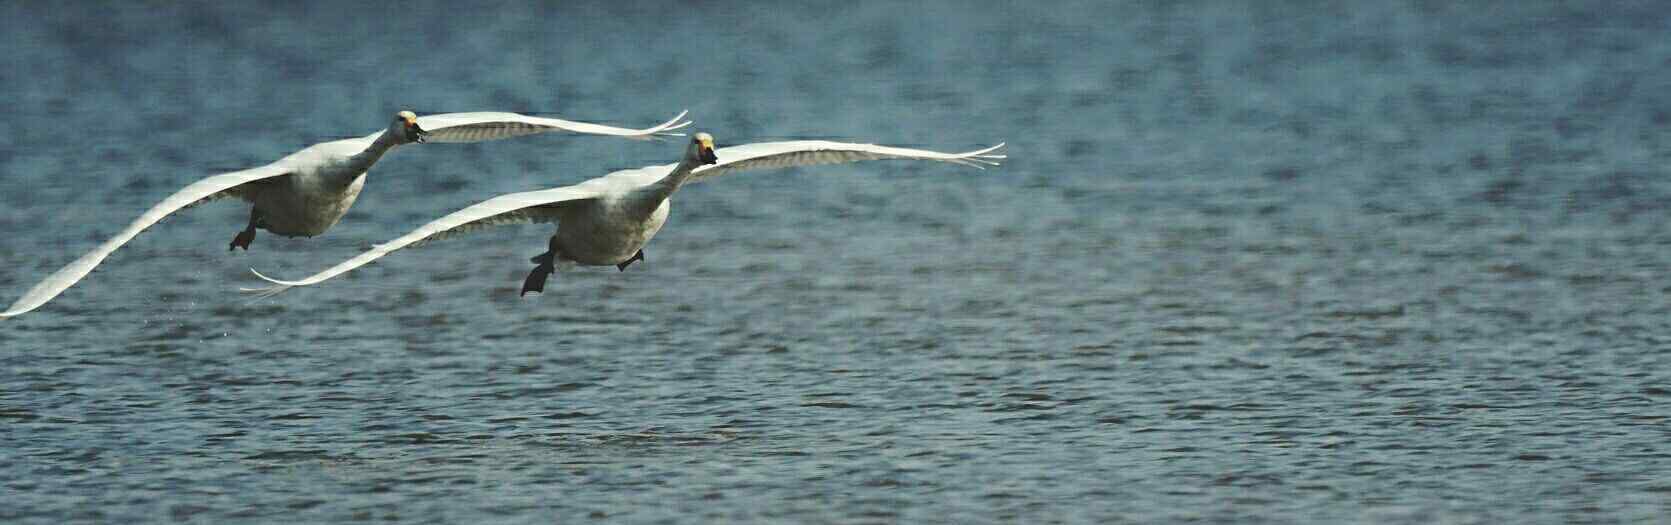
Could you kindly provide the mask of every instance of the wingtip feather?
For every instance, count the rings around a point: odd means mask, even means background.
[[[259,278],[273,284],[272,286],[256,288],[239,288],[240,293],[247,294],[255,296],[254,299],[263,299],[275,296],[298,285],[298,283],[276,279],[265,275],[253,268],[250,268],[250,272]]]
[[[986,166],[1001,166],[1000,160],[1007,159],[1007,155],[990,153],[1005,147],[1007,143],[1001,142],[999,144],[982,149],[959,154],[957,161],[960,164],[976,167],[982,169]]]
[[[14,303],[10,309],[0,313],[0,320],[18,316],[35,310],[46,303],[42,302],[32,305],[20,306],[20,303],[26,303],[22,300],[17,301],[19,302]]]
[[[252,274],[261,279],[274,284],[290,284],[288,282],[270,277],[263,274],[251,266],[249,269]]]
[[[986,148],[964,153],[963,155],[972,157],[995,158],[1006,158],[1006,155],[991,153],[1005,147],[1007,143],[1001,142],[997,144]]]
[[[652,135],[684,136],[684,133],[673,133],[672,131],[684,128],[693,124],[693,122],[684,120],[689,113],[688,109],[681,111],[678,115],[658,126],[652,129]]]

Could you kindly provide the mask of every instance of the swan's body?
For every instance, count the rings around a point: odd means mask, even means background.
[[[273,181],[273,185],[255,194],[253,201],[253,209],[264,214],[261,227],[277,235],[311,237],[323,233],[336,224],[349,210],[364,187],[366,172],[353,173],[349,170],[341,169],[334,170],[322,169],[309,176],[299,173]]]
[[[561,226],[553,238],[556,253],[561,254],[561,260],[588,266],[617,265],[636,255],[665,225],[671,209],[670,199],[665,199],[645,213],[648,203],[639,202],[629,193],[589,200],[577,201],[574,205],[558,212],[558,221]]]
[[[339,222],[356,200],[364,186],[366,173],[379,158],[399,144],[384,145],[376,143],[381,136],[327,142],[309,147],[276,163],[284,166],[284,176],[261,179],[202,199],[199,203],[219,197],[239,197],[252,203],[252,217],[259,217],[251,225],[279,235],[310,237],[323,233]],[[247,249],[247,242],[239,246]]]
[[[499,196],[448,215],[317,274],[295,281],[273,279],[254,272],[274,286],[244,291],[270,296],[293,287],[317,284],[406,247],[494,225],[556,221],[561,227],[550,239],[547,252],[533,258],[537,266],[524,284],[523,293],[542,290],[546,276],[561,267],[576,265],[615,265],[621,269],[642,257],[642,249],[667,222],[672,194],[685,184],[728,173],[747,170],[886,159],[932,160],[973,166],[994,165],[1005,156],[991,153],[1004,145],[958,154],[871,145],[816,141],[756,143],[715,150],[707,133],[697,135],[680,163],[618,171],[571,186]]]
[[[41,281],[0,314],[0,319],[15,316],[38,308],[87,275],[99,263],[138,234],[174,212],[212,200],[238,198],[252,203],[249,225],[234,237],[229,249],[248,248],[258,228],[289,237],[311,237],[328,231],[348,212],[363,188],[367,171],[385,154],[401,145],[413,142],[478,142],[555,131],[644,139],[666,134],[690,124],[682,121],[684,113],[658,126],[639,130],[507,113],[451,113],[420,117],[402,110],[387,129],[371,135],[316,144],[264,166],[205,178],[164,199],[103,244]]]

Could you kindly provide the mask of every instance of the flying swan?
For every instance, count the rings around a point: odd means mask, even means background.
[[[487,141],[554,131],[611,136],[643,140],[662,135],[683,135],[671,132],[689,125],[684,112],[660,125],[642,130],[500,112],[447,113],[419,117],[409,111],[400,111],[385,130],[362,137],[331,141],[310,146],[265,166],[207,177],[182,189],[151,208],[116,235],[38,283],[0,315],[0,320],[35,310],[80,280],[115,250],[168,215],[185,208],[224,198],[237,198],[253,203],[247,227],[234,237],[228,249],[248,248],[258,228],[280,235],[310,237],[324,233],[345,215],[364,186],[366,172],[386,153],[405,143],[462,143]]]
[[[664,226],[669,213],[671,196],[684,184],[745,170],[891,159],[942,161],[976,167],[995,165],[1007,156],[994,154],[1003,144],[965,153],[949,153],[872,145],[817,141],[765,142],[715,149],[709,133],[696,133],[679,163],[618,171],[571,186],[502,195],[454,212],[317,274],[293,282],[271,278],[251,268],[252,273],[273,285],[241,291],[267,297],[294,287],[314,285],[412,245],[495,225],[559,222],[558,232],[549,239],[548,250],[532,259],[536,266],[525,280],[521,293],[543,292],[545,281],[552,272],[577,265],[596,266],[614,265],[622,271],[633,262],[643,259],[642,247]]]

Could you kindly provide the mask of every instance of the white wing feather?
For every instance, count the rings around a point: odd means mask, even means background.
[[[691,182],[698,181],[722,175],[748,170],[845,163],[872,160],[925,160],[947,162],[979,168],[998,165],[1007,156],[991,153],[1003,147],[1003,143],[983,149],[962,153],[945,153],[925,150],[863,144],[822,141],[786,141],[749,144],[716,149],[715,154],[718,161],[715,165],[701,167],[693,171]]]
[[[237,187],[255,181],[288,174],[286,162],[282,160],[265,166],[208,177],[179,190],[151,208],[116,235],[89,252],[44,279],[11,305],[6,311],[0,313],[0,318],[16,316],[33,310],[46,303],[83,278],[112,253],[137,235],[172,213],[208,200],[233,196]]]
[[[664,135],[683,135],[672,131],[689,126],[691,122],[683,120],[688,112],[683,112],[668,121],[653,127],[642,129],[632,129],[504,112],[469,112],[426,115],[417,119],[418,126],[428,132],[424,141],[432,143],[467,143],[501,139],[555,131],[564,131],[585,134],[615,136],[642,140]]]

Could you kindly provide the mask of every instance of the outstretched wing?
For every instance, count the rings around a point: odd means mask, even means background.
[[[672,119],[659,125],[643,129],[631,129],[588,123],[502,112],[438,113],[417,118],[418,126],[426,131],[425,141],[436,143],[462,143],[488,141],[555,131],[565,131],[584,134],[603,135],[643,140],[662,135],[683,135],[672,131],[689,126],[691,122],[682,120],[688,112],[682,112]]]
[[[133,238],[165,217],[181,209],[211,200],[230,197],[245,197],[240,188],[259,181],[289,174],[286,165],[282,161],[260,167],[208,177],[179,190],[148,210],[119,233],[96,248],[47,277],[28,291],[5,311],[0,313],[0,319],[19,315],[35,309],[49,301],[80,280],[112,253]]]
[[[699,181],[726,174],[747,170],[845,163],[872,160],[923,160],[947,162],[981,168],[988,165],[995,166],[1007,156],[991,153],[1003,147],[1003,143],[979,150],[962,153],[946,153],[924,150],[873,145],[820,141],[787,141],[749,144],[716,149],[717,164],[694,169],[690,182]]]
[[[563,208],[574,202],[593,198],[609,191],[641,187],[661,179],[674,170],[674,163],[616,172],[572,186],[499,196],[442,217],[390,242],[376,247],[329,269],[299,280],[289,281],[271,278],[251,269],[256,276],[274,284],[268,287],[241,289],[247,293],[270,296],[298,286],[313,285],[367,264],[390,253],[423,242],[495,225],[557,221]],[[794,141],[742,145],[716,150],[717,163],[693,171],[693,181],[736,171],[889,159],[926,160],[956,163],[971,166],[995,165],[1006,156],[994,154],[1003,144],[965,153],[950,154],[925,150],[821,141]]]
[[[251,268],[256,276],[274,284],[263,288],[242,288],[243,292],[256,294],[264,297],[274,295],[293,287],[314,285],[372,262],[393,252],[425,242],[497,225],[556,221],[563,207],[574,202],[596,197],[615,184],[635,183],[648,177],[641,174],[646,169],[626,170],[571,186],[502,195],[465,208],[433,221],[387,243],[381,244],[333,267],[300,280],[289,281],[270,278]]]

